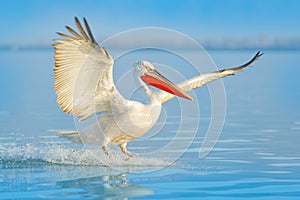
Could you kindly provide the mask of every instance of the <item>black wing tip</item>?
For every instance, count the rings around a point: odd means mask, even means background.
[[[251,64],[258,60],[263,54],[264,56],[264,53],[260,51],[258,51],[250,61],[245,64],[239,67],[244,67],[245,68],[249,66],[251,66]]]
[[[93,35],[89,26],[86,18],[84,16],[83,18],[84,24],[87,32],[90,38],[89,38],[92,42],[97,44],[97,43],[94,37],[93,36]],[[76,24],[78,24],[82,27],[80,22],[77,16],[75,16],[74,19]]]
[[[83,22],[84,20],[85,27],[89,35],[91,40],[92,40],[92,42],[97,44],[97,43],[93,35],[88,23],[85,17],[83,17]]]
[[[65,28],[70,32],[73,34],[73,33],[77,33],[77,35],[81,36],[75,31],[75,30],[69,26],[66,25]]]
[[[81,24],[78,18],[75,16],[74,18],[76,26],[78,23],[81,27]]]
[[[73,38],[72,36],[75,36],[74,40],[78,39],[81,40],[86,39],[84,40],[89,41],[98,45],[98,44],[93,36],[92,32],[91,31],[87,21],[85,17],[83,17],[83,19],[86,31],[83,27],[82,27],[80,22],[77,16],[75,16],[74,19],[79,31],[83,34],[83,36],[77,33],[74,29],[67,25],[65,25],[65,28],[73,35],[71,36],[69,36],[63,33],[57,32],[56,32],[58,35],[68,39],[70,38],[74,39]],[[88,34],[88,35],[86,34],[87,32]],[[82,33],[83,32],[85,33]]]
[[[260,51],[258,51],[254,57],[255,58],[260,58],[263,54],[264,56],[264,53]]]
[[[249,67],[251,67],[253,63],[259,59],[263,54],[264,56],[264,53],[260,51],[258,51],[251,60],[244,64],[240,66],[232,68],[224,69],[217,71],[215,72],[221,73],[228,70],[235,70],[235,72],[240,71],[241,71],[246,68]],[[235,74],[231,74],[229,75],[233,75]]]

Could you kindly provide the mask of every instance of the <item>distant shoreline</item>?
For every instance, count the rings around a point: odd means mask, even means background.
[[[239,51],[252,50],[271,51],[299,51],[300,47],[252,47],[225,47],[219,46],[221,47],[214,47],[202,45],[205,50],[222,51]],[[53,50],[52,46],[51,45],[47,46],[17,46],[19,47],[13,46],[0,46],[0,51],[14,51],[41,50]],[[166,46],[166,48],[183,50],[191,51],[195,50],[195,48],[187,47],[177,47],[169,46],[171,47]],[[114,46],[112,47],[107,48],[110,49],[115,49],[120,50],[133,48],[131,47],[118,47]],[[148,48],[151,49],[151,47]]]

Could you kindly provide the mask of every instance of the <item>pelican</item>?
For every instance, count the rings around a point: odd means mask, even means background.
[[[113,69],[114,61],[112,57],[106,50],[97,43],[85,18],[83,18],[85,30],[76,16],[75,22],[78,32],[66,25],[66,28],[70,34],[56,33],[63,38],[54,40],[53,46],[55,50],[54,85],[55,91],[57,95],[57,101],[61,109],[66,113],[75,115],[79,120],[85,120],[96,114],[103,113],[97,122],[102,129],[91,126],[86,133],[87,143],[96,144],[102,147],[103,151],[108,154],[108,146],[118,145],[123,153],[132,158],[132,154],[126,148],[127,143],[132,141],[142,136],[154,126],[160,116],[162,105],[168,102],[176,96],[190,100],[193,98],[186,93],[208,83],[221,78],[232,75],[245,69],[259,59],[264,53],[257,52],[253,58],[248,62],[240,66],[221,70],[210,73],[199,75],[176,85],[157,71],[154,65],[149,62],[144,60],[137,62],[134,66],[138,74],[137,78],[145,91],[148,103],[144,104],[140,102],[124,98],[115,86],[113,76]],[[66,137],[73,141],[80,142],[78,133],[64,133],[60,135]],[[151,87],[156,87],[162,91],[157,92]]]

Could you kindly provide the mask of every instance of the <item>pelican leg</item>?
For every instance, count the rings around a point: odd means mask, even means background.
[[[102,149],[107,156],[109,156],[109,151],[107,146],[102,146]]]
[[[123,153],[125,154],[129,157],[133,157],[133,155],[128,151],[126,147],[127,145],[127,143],[122,143],[124,144],[119,145]]]

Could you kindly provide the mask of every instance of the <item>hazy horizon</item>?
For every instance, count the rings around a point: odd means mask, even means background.
[[[209,38],[201,39],[193,38],[194,40],[206,49],[223,49],[227,50],[244,49],[254,49],[265,50],[272,49],[270,50],[281,49],[285,50],[287,49],[296,50],[300,50],[300,38],[271,38],[262,36],[255,38],[221,38],[217,39],[213,38]],[[0,44],[0,49],[14,50],[29,49],[51,49],[54,42],[52,41],[47,41],[43,42],[39,42],[30,44],[22,43],[4,44]],[[168,41],[164,41],[164,45],[167,47],[177,49],[193,49],[193,45],[185,44],[179,41],[173,41],[175,42]],[[132,47],[135,45],[125,41],[116,41],[112,43],[110,47],[119,49]],[[145,46],[154,45],[157,43],[161,43],[162,38],[155,38],[151,41],[151,45],[148,41],[143,42],[142,37],[140,41],[139,39],[139,44]],[[104,39],[96,39],[100,45]]]

